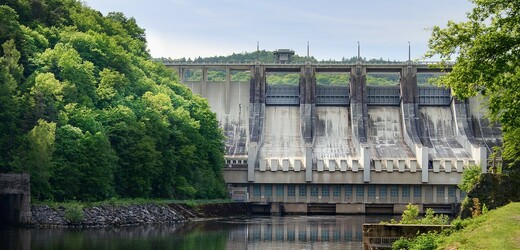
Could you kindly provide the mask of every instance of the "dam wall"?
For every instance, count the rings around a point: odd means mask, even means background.
[[[181,81],[195,93],[207,98],[221,125],[226,136],[224,177],[230,192],[240,192],[247,201],[260,204],[358,204],[354,206],[338,206],[339,211],[351,211],[379,210],[372,206],[399,206],[411,202],[433,207],[441,211],[461,201],[466,195],[456,187],[463,171],[469,164],[478,164],[487,172],[488,157],[494,146],[501,145],[500,126],[490,123],[478,98],[461,101],[453,97],[450,90],[434,86],[417,84],[417,74],[442,74],[440,70],[421,64],[389,64],[385,65],[357,64],[255,64],[166,64],[179,73]],[[399,74],[400,79],[395,85],[377,86],[367,84],[367,75],[387,73]],[[316,82],[316,74],[335,73],[348,74],[350,80],[341,84],[329,85]],[[267,75],[280,72],[300,75],[298,84],[267,82]],[[208,71],[216,69],[226,73],[226,77],[218,81],[209,81]],[[249,75],[249,80],[234,81],[232,71]],[[202,72],[202,77],[197,81],[189,80],[188,73],[195,70]],[[303,206],[291,205],[301,211]]]

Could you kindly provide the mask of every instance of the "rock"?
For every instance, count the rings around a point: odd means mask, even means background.
[[[116,207],[114,206],[104,206],[84,208],[84,221],[79,224],[73,224],[65,220],[65,208],[53,209],[45,205],[41,206],[34,205],[32,208],[32,224],[36,227],[74,227],[78,226],[87,227],[100,227],[119,226],[140,224],[163,223],[168,223],[184,221],[187,219],[172,208],[153,204],[145,205],[133,205]]]

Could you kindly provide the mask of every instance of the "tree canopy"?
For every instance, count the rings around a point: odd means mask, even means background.
[[[194,95],[184,86],[179,84],[175,74],[160,63],[153,62],[147,50],[145,33],[132,18],[127,18],[121,13],[110,13],[105,16],[75,0],[8,0],[0,3],[0,116],[0,172],[27,172],[31,174],[32,193],[36,199],[73,200],[99,200],[116,197],[214,198],[226,195],[222,174],[224,148],[223,137],[214,113],[210,109],[206,100]]]
[[[442,59],[441,66],[445,65],[447,60],[457,59],[452,71],[440,80],[444,84],[453,89],[454,93],[460,98],[466,98],[480,94],[486,97],[489,110],[489,116],[492,120],[501,123],[504,138],[503,153],[502,157],[518,167],[520,163],[520,14],[520,1],[514,0],[472,0],[474,7],[467,15],[468,21],[457,23],[450,21],[445,28],[434,27],[429,43],[430,49],[426,55],[430,57],[437,55]]]

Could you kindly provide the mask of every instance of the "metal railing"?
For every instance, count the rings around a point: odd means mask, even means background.
[[[419,87],[419,99],[418,103],[419,105],[428,106],[445,106],[450,105],[452,98],[450,89],[441,88],[439,87],[429,86],[425,86],[423,87]]]
[[[349,98],[350,92],[350,86],[330,86],[316,85],[316,104],[319,105],[348,105],[350,102]]]
[[[400,103],[400,91],[399,87],[389,87],[371,86],[367,86],[367,89],[368,105],[399,105]]]
[[[266,85],[266,105],[299,105],[300,101],[299,85]]]
[[[401,238],[399,237],[369,237],[368,240],[369,244],[368,249],[391,249],[394,242]]]

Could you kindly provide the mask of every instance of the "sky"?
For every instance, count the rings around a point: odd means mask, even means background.
[[[139,26],[145,29],[150,52],[153,57],[178,58],[192,58],[256,51],[258,41],[260,50],[292,49],[298,54],[304,56],[307,52],[307,42],[309,42],[310,55],[320,60],[350,58],[357,55],[357,41],[361,47],[361,56],[369,59],[408,60],[408,42],[411,42],[411,59],[422,59],[428,48],[428,40],[433,26],[445,27],[449,19],[458,22],[466,20],[466,13],[472,9],[472,4],[467,0],[340,0],[157,0],[152,1],[134,0],[83,0],[87,5],[99,11],[104,15],[110,12],[123,12],[125,16],[135,18]]]

